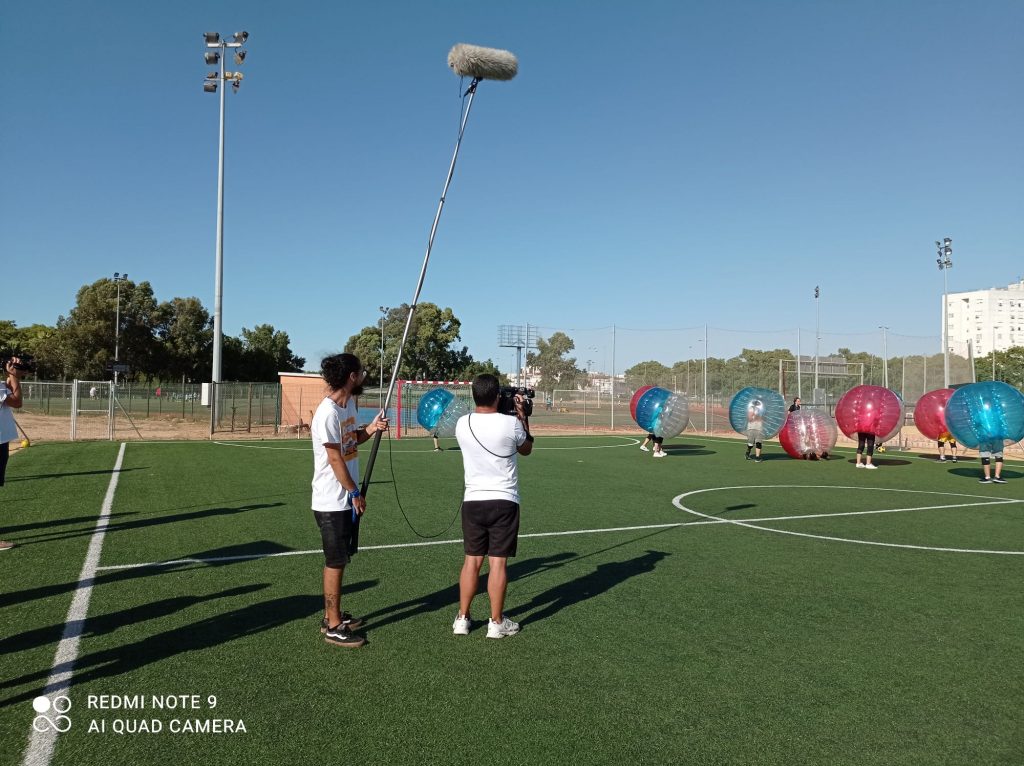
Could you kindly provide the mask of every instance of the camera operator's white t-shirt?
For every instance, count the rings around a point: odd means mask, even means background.
[[[509,500],[519,504],[517,450],[526,440],[526,432],[518,418],[500,413],[473,413],[460,417],[456,426],[456,436],[464,461],[465,486],[464,501],[490,500]]]
[[[18,439],[18,434],[17,427],[10,407],[6,406],[5,401],[12,393],[11,389],[7,386],[5,382],[0,382],[0,445]]]
[[[328,460],[326,444],[341,444],[342,455],[351,478],[358,484],[359,480],[357,429],[357,410],[354,398],[350,398],[344,408],[329,398],[324,398],[315,412],[310,427],[314,458],[314,474],[312,482],[312,510],[322,512],[338,512],[352,508],[350,497],[337,478]]]

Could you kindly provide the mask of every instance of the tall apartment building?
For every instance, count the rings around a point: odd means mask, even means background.
[[[973,343],[973,351],[975,358],[989,354],[993,350],[1002,351],[1014,346],[1024,346],[1024,279],[1006,287],[947,294],[945,308],[948,313],[949,347],[952,353],[967,357],[969,340]]]

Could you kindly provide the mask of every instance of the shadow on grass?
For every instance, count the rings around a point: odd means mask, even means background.
[[[283,502],[272,503],[252,504],[233,507],[224,507],[208,508],[201,511],[147,517],[133,520],[107,524],[106,529],[107,534],[122,532],[156,526],[213,517],[228,516],[251,511],[284,506]],[[30,535],[12,537],[11,541],[20,545],[44,543],[71,539],[84,536],[90,536],[97,530],[94,524],[87,528],[76,530],[61,530]]]
[[[907,466],[912,465],[912,461],[908,460],[891,458],[880,458],[875,455],[872,459],[872,464],[880,466]],[[845,461],[852,465],[856,465],[856,458]]]
[[[56,526],[63,526],[77,524],[93,524],[93,530],[98,517],[98,513],[94,515],[52,519],[43,521],[11,526],[6,526],[0,527],[5,535],[12,533]],[[140,514],[136,511],[113,513],[107,517],[110,519],[127,516],[135,516]]]
[[[82,582],[81,587],[96,587],[164,574],[210,567],[226,566],[272,553],[283,553],[292,549],[270,541],[256,541],[249,543],[221,547],[184,557],[199,559],[231,559],[224,561],[206,561],[198,562],[188,561],[160,566],[148,566],[119,570],[104,570],[92,578]],[[0,608],[7,608],[38,599],[50,598],[78,590],[81,585],[77,580],[56,584],[39,586],[0,594]]]
[[[92,475],[110,475],[114,473],[114,469],[103,469],[99,470],[60,473],[40,474],[36,474],[17,476],[17,475],[7,477],[6,482],[12,482],[27,481],[32,480],[87,476]],[[139,466],[141,467],[121,468],[117,473],[126,473],[134,471],[145,470],[151,468],[148,466]]]
[[[970,468],[955,468],[948,470],[948,474],[976,479],[980,479],[983,475],[980,465]],[[1017,471],[1004,469],[1001,473],[1001,477],[1008,480],[1013,479],[1019,479],[1024,477],[1024,473]],[[994,477],[994,466],[990,473]]]
[[[323,609],[322,597],[290,595],[280,598],[254,603],[132,642],[130,647],[120,646],[83,655],[76,660],[59,663],[52,669],[37,671],[0,683],[0,688],[9,688],[45,680],[51,673],[60,674],[74,673],[73,685],[84,686],[102,679],[122,675],[180,654],[201,651],[264,632],[309,617]],[[0,705],[16,704],[50,693],[63,685],[34,686],[28,691],[1,701]],[[269,587],[268,583],[256,587]]]
[[[600,595],[630,578],[653,571],[657,563],[669,555],[664,552],[650,550],[634,558],[619,562],[599,564],[593,572],[555,586],[536,595],[527,603],[508,610],[508,614],[516,616],[523,615],[533,622],[542,620],[555,614],[563,609]]]
[[[692,445],[663,445],[663,450],[671,456],[696,456],[717,455],[717,451],[705,449],[701,449]]]
[[[933,460],[934,462],[942,464],[948,464],[954,462],[949,458],[945,461],[939,461],[935,453],[921,453],[914,455],[914,457]],[[979,462],[977,457],[958,456],[958,463],[968,462],[975,463]]]

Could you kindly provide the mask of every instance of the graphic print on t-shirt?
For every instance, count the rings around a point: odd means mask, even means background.
[[[358,449],[356,418],[352,415],[341,422],[343,459],[347,462],[357,457]]]

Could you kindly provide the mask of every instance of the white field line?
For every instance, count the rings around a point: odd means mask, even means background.
[[[75,663],[77,659],[80,638],[83,633],[96,572],[100,569],[99,561],[127,444],[122,442],[113,470],[95,530],[90,540],[86,556],[65,622],[64,632],[58,645],[49,677],[40,695],[64,695],[70,687]],[[58,733],[55,727],[46,726],[41,733],[33,726],[30,740],[22,761],[23,766],[48,766],[52,758]]]
[[[708,516],[699,521],[574,530],[520,534],[519,539],[570,536],[576,535],[634,531],[703,525],[766,522],[891,513],[909,512],[913,511],[1022,503],[1024,500],[991,499],[986,502],[860,511],[770,517],[735,520]],[[104,566],[97,568],[102,571],[133,569],[149,567],[164,567],[191,564],[210,564],[291,556],[322,554],[322,549],[312,549],[264,554],[254,554],[220,557],[179,559],[166,561]],[[463,543],[462,539],[447,539],[395,544],[360,546],[360,551],[412,548]]]

